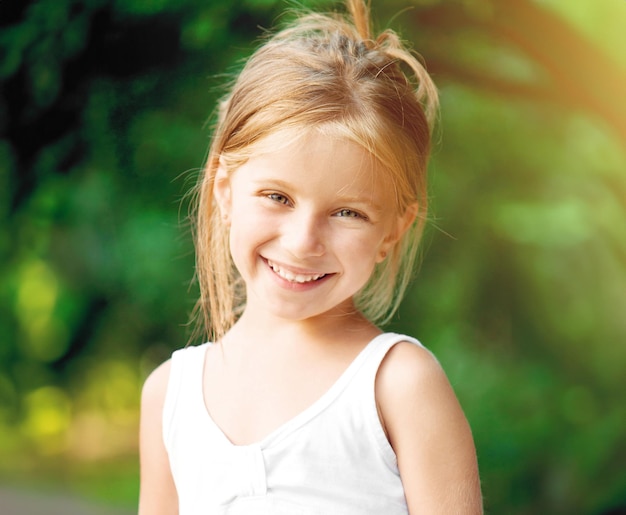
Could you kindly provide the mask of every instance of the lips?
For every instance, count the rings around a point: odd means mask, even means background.
[[[267,263],[272,270],[279,276],[285,280],[290,282],[302,284],[308,283],[319,280],[328,274],[322,273],[307,274],[303,273],[296,273],[268,260],[267,259]]]

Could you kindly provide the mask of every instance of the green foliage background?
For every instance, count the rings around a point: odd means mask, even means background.
[[[475,434],[488,513],[608,513],[611,508],[626,510],[626,405],[623,400],[626,383],[626,52],[624,1],[510,0],[391,0],[373,2],[378,26],[395,26],[422,53],[442,92],[441,124],[431,170],[432,214],[421,270],[392,328],[416,335],[439,356],[464,406]],[[277,0],[42,0],[0,4],[0,461],[0,483],[79,493],[133,509],[137,493],[137,429],[139,394],[145,374],[188,340],[187,318],[195,300],[193,252],[185,217],[185,194],[193,184],[209,143],[211,114],[221,86],[255,45],[261,27],[272,28],[287,4]]]

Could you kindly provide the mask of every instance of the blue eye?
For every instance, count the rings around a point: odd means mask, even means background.
[[[340,217],[357,218],[365,218],[361,214],[357,212],[350,209],[345,208],[340,210],[339,210],[336,215]]]
[[[279,193],[271,193],[267,195],[269,199],[281,204],[288,205],[289,203],[289,199],[285,196]]]

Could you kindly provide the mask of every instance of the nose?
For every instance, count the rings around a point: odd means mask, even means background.
[[[299,259],[322,256],[326,252],[324,223],[320,218],[313,213],[304,210],[298,213],[292,213],[282,225],[281,232],[282,232],[281,239],[282,246],[295,257]]]

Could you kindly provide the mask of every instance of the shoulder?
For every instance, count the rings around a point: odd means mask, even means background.
[[[153,371],[145,381],[142,391],[140,429],[140,479],[139,514],[161,515],[178,513],[177,493],[171,473],[168,455],[164,445],[162,421],[163,410],[169,379],[171,364],[171,360],[168,360]]]
[[[448,411],[456,412],[458,408],[458,403],[444,371],[432,353],[422,346],[406,341],[401,341],[393,346],[387,353],[380,366],[376,379],[376,398],[383,425],[391,441],[392,433],[396,414],[401,414],[407,407],[420,411],[422,421],[426,423],[430,411],[434,411],[441,416]]]
[[[163,404],[169,380],[171,367],[171,359],[161,364],[149,374],[144,383],[142,390],[142,407],[157,407]]]
[[[188,367],[202,357],[208,344],[203,345],[184,347],[173,352],[172,357],[153,370],[145,380],[142,391],[142,403],[163,403],[171,377],[174,379],[178,379],[188,371]]]
[[[151,372],[144,382],[141,394],[140,428],[140,438],[144,444],[150,441],[154,443],[158,442],[158,446],[160,447],[163,435],[163,430],[162,423],[169,381],[171,365],[171,360],[167,360]],[[153,431],[158,427],[160,431]]]
[[[447,380],[444,372],[439,363],[430,351],[420,345],[407,340],[398,342],[389,349],[379,368],[377,379],[377,383],[382,389],[381,393],[396,386],[428,387],[432,379]]]
[[[470,428],[452,387],[443,369],[433,355],[425,348],[404,340],[392,347],[381,364],[376,381],[376,398],[381,420],[389,441],[396,454],[410,512],[477,514],[482,512],[482,506],[475,450]]]

